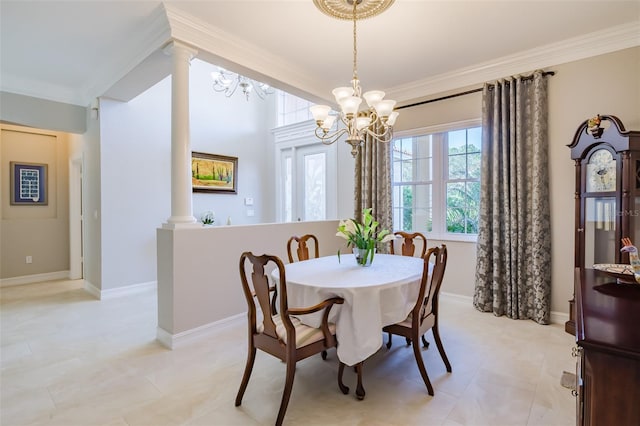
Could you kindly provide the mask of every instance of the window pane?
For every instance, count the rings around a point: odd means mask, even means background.
[[[476,127],[474,128],[467,129],[467,152],[481,152],[481,137],[482,133],[481,131],[481,127]]]
[[[326,208],[325,204],[326,196],[326,183],[325,176],[326,172],[325,153],[306,155],[304,158],[305,171],[304,169],[305,183],[305,220],[324,220],[326,215]]]
[[[453,154],[466,153],[466,130],[465,129],[461,130],[448,132],[448,141],[449,155]]]
[[[466,178],[466,155],[464,154],[462,155],[450,155],[448,159],[448,179],[462,179]]]
[[[468,171],[467,169],[469,179],[480,179],[481,159],[481,153],[476,153],[474,154],[469,154],[467,158],[468,164]]]

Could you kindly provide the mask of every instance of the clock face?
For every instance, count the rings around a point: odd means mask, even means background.
[[[616,162],[611,152],[605,149],[599,149],[592,154],[587,165],[586,174],[586,192],[601,192],[616,191]]]

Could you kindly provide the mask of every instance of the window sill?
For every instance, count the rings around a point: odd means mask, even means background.
[[[441,234],[435,233],[427,233],[425,235],[428,240],[448,241],[457,242],[477,243],[477,234],[471,235],[464,235],[448,233]]]

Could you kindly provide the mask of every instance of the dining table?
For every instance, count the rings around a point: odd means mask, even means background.
[[[320,257],[287,264],[285,270],[288,305],[292,307],[312,306],[326,299],[337,296],[344,299],[344,304],[332,306],[328,320],[336,324],[337,354],[340,361],[348,366],[361,366],[362,362],[378,351],[382,344],[382,327],[404,320],[412,310],[417,300],[424,264],[423,258],[385,254],[376,254],[370,266],[362,266],[357,263],[353,254]],[[299,316],[300,321],[311,327],[320,327],[322,312],[317,313]],[[279,277],[277,273],[271,273],[277,286]],[[361,388],[362,398],[365,392]]]

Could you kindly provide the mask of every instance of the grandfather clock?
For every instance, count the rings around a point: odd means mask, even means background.
[[[575,162],[575,250],[574,265],[578,268],[591,268],[593,264],[606,263],[629,263],[628,254],[620,252],[621,238],[628,237],[640,247],[640,131],[626,131],[623,124],[617,117],[610,115],[599,115],[582,123],[576,132],[572,143],[568,145],[571,150],[571,157]],[[575,334],[575,310],[573,298],[570,302],[570,320],[564,324],[567,333]]]

